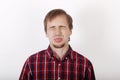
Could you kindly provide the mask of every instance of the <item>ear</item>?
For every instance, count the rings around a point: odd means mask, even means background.
[[[72,34],[72,30],[70,30],[70,37]]]
[[[45,31],[45,34],[47,38],[48,36],[47,31]]]

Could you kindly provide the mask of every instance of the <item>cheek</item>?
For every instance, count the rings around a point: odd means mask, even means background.
[[[52,32],[47,32],[46,35],[48,38],[52,38],[53,34]]]
[[[67,41],[70,36],[70,34],[66,34],[64,37],[65,41],[66,39]]]
[[[70,37],[71,33],[72,32],[67,31],[63,34],[65,34],[65,37]]]

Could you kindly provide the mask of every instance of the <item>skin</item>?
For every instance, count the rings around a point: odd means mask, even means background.
[[[62,59],[67,51],[69,47],[69,43],[68,45],[69,40],[68,40],[70,36],[72,33],[72,32],[69,28],[65,15],[60,15],[56,17],[50,21],[47,22],[47,28],[46,35],[48,38],[50,42],[50,47],[51,47],[53,51],[55,56],[61,60],[62,60]]]

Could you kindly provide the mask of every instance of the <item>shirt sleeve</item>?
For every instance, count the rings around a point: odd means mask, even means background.
[[[88,66],[85,72],[85,79],[83,80],[96,80],[95,77],[94,70],[92,64],[90,62],[90,66]]]
[[[26,62],[25,62],[20,75],[19,80],[31,80],[32,79],[32,75],[29,62],[29,59],[27,59]]]

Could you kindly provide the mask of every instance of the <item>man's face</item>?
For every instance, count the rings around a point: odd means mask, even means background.
[[[50,45],[56,48],[61,48],[65,46],[66,45],[68,45],[69,38],[72,32],[69,28],[66,18],[64,15],[61,15],[56,17],[50,21],[48,19],[47,25],[47,29],[46,34],[49,39],[50,43]]]

